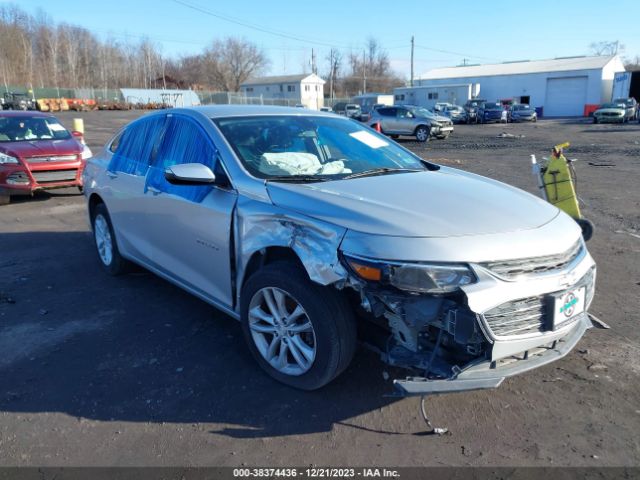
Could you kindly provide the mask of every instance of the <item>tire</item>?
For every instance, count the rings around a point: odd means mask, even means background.
[[[593,223],[585,218],[581,218],[576,221],[582,230],[582,236],[585,241],[589,241],[592,237],[595,230],[595,227]]]
[[[91,220],[94,242],[100,263],[107,273],[114,276],[126,273],[129,269],[130,263],[120,255],[115,236],[111,220],[106,207],[102,202],[93,209]]]
[[[414,133],[417,141],[421,143],[426,142],[429,140],[430,134],[430,128],[423,125],[417,127]]]
[[[241,320],[244,337],[253,356],[262,369],[273,378],[289,386],[303,390],[314,390],[323,387],[344,371],[351,361],[356,349],[356,324],[353,313],[344,297],[331,287],[324,287],[311,282],[302,268],[290,262],[275,262],[260,269],[249,278],[242,289],[241,300]],[[302,311],[289,327],[298,327],[298,333],[289,331],[286,322],[278,322],[269,307],[267,297],[273,306],[280,305],[289,315],[300,307]],[[275,367],[271,362],[278,363],[276,351],[281,354],[284,350],[282,366]],[[292,350],[297,350],[298,358],[304,359],[302,363],[297,360]],[[311,325],[307,329],[299,331],[305,325]],[[271,355],[271,361],[266,359]],[[276,312],[283,311],[276,308]]]
[[[0,205],[6,205],[10,203],[10,195],[0,194]]]

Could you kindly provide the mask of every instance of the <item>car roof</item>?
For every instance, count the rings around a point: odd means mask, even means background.
[[[206,106],[199,106],[171,109],[171,111],[177,111],[196,112],[209,118],[240,117],[245,116],[268,115],[287,115],[306,116],[313,115],[334,117],[336,116],[317,110],[303,109],[292,107],[257,105],[208,105]]]
[[[34,117],[45,118],[55,118],[55,116],[49,113],[42,112],[36,111],[11,110],[0,111],[0,117],[17,117],[30,118]]]

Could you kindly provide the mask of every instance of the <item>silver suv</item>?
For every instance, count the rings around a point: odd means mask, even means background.
[[[439,139],[445,139],[452,133],[454,128],[451,119],[444,116],[438,115],[423,107],[409,106],[394,106],[390,107],[382,107],[373,111],[367,123],[373,127],[378,124],[382,132],[395,138],[401,135],[415,136],[417,141],[424,142],[433,136]]]
[[[249,106],[209,106],[150,113],[126,126],[87,164],[83,178],[98,259],[108,274],[123,274],[133,261],[239,320],[247,345],[259,365],[272,377],[288,385],[309,390],[322,387],[347,368],[356,349],[357,335],[389,364],[410,369],[411,377],[394,380],[400,393],[409,395],[497,387],[505,377],[532,369],[567,355],[591,324],[586,312],[594,294],[595,266],[576,223],[560,210],[532,195],[493,180],[428,162],[360,123],[337,115],[293,108]]]

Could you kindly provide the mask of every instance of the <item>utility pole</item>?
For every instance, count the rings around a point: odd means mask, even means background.
[[[314,50],[312,47],[311,56],[311,69],[313,74],[315,74],[317,73],[316,69],[316,65],[315,54]]]
[[[410,82],[410,86],[413,87],[414,83],[414,36],[412,36],[411,39],[411,67]]]
[[[330,51],[330,99],[333,104],[334,93],[333,95],[334,83],[334,59],[333,61],[334,52],[333,47]]]
[[[364,49],[363,51],[363,94],[367,93],[366,92],[366,55]]]

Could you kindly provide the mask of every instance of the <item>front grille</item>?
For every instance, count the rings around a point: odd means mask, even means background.
[[[571,248],[561,254],[504,261],[483,263],[482,265],[496,275],[511,280],[524,276],[528,276],[560,271],[584,253],[584,245],[582,240],[578,240]]]
[[[77,155],[58,155],[56,156],[46,156],[30,157],[26,159],[28,163],[35,163],[54,162],[73,161],[77,161],[78,157]]]
[[[543,295],[514,301],[503,304],[485,313],[484,315],[489,327],[495,336],[501,336],[520,335],[544,331],[547,314],[547,306]]]
[[[76,179],[77,173],[77,169],[72,169],[68,170],[44,171],[33,171],[31,172],[35,180],[39,183],[57,182],[64,181],[71,181]]]
[[[493,308],[483,314],[484,320],[494,336],[499,337],[545,332],[551,324],[547,299],[546,295],[540,295],[511,301]],[[595,267],[592,267],[572,288],[586,286],[585,310],[589,305],[594,295]]]

